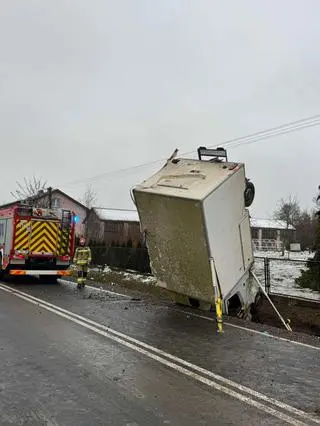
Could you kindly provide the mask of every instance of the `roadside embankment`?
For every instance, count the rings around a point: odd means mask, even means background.
[[[138,274],[133,271],[128,271],[112,270],[108,267],[103,270],[94,269],[90,270],[88,278],[90,285],[97,287],[104,287],[110,290],[110,286],[115,291],[119,291],[124,292],[128,290],[162,299],[171,300],[169,292],[162,288],[156,285],[156,279],[150,275],[144,275]],[[320,302],[293,297],[278,295],[271,295],[272,300],[278,310],[285,319],[289,319],[292,329],[297,332],[301,332],[317,336],[320,336]],[[254,322],[275,327],[283,328],[283,325],[277,316],[267,299],[263,298],[255,313]]]

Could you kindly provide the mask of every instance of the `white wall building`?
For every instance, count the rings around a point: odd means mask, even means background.
[[[250,220],[252,237],[255,251],[266,251],[270,250],[275,251],[281,251],[283,247],[285,241],[292,243],[295,239],[295,229],[291,224],[287,229],[287,225],[285,221],[270,219],[265,219],[251,218]]]

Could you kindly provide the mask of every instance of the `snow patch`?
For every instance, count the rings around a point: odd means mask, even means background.
[[[288,259],[306,261],[310,258],[313,258],[314,254],[313,252],[305,251],[297,252],[293,252],[285,251],[284,257],[283,255],[282,257],[282,253],[278,251],[257,251],[254,253],[255,257],[265,257],[277,259],[281,259],[288,260]]]
[[[270,289],[271,293],[282,294],[291,296],[311,299],[320,301],[320,293],[309,289],[301,288],[295,283],[295,279],[301,276],[301,270],[307,270],[306,261],[314,255],[308,252],[294,253],[289,253],[290,257],[288,260],[288,254],[283,257],[282,258],[281,253],[273,252],[268,252],[264,253],[260,252],[256,252],[255,255],[261,257],[266,257],[270,258]],[[265,284],[264,267],[264,259],[255,258],[255,263],[253,269],[255,273],[262,283]],[[295,260],[291,263],[290,259]]]
[[[250,221],[251,227],[255,228],[270,229],[283,230],[287,229],[287,225],[286,222],[281,220],[267,219],[251,218]],[[290,230],[295,230],[295,228],[291,225],[289,225],[288,228]]]
[[[131,210],[104,208],[95,208],[93,209],[99,218],[104,221],[118,221],[123,222],[121,221],[130,222],[139,222],[139,216],[137,211],[135,210]]]

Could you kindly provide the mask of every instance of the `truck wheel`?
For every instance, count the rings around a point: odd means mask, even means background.
[[[255,196],[255,188],[253,183],[248,181],[246,183],[246,188],[244,192],[245,207],[250,207],[254,200]]]

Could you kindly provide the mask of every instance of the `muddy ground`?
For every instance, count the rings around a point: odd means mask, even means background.
[[[288,320],[291,326],[295,331],[302,332],[318,336],[320,336],[320,302],[314,301],[310,301],[287,296],[275,295],[271,295],[271,298],[274,304],[286,321]],[[278,327],[284,327],[280,321],[276,316],[273,309],[267,299],[265,297],[259,307],[255,321],[264,324],[272,325]]]

